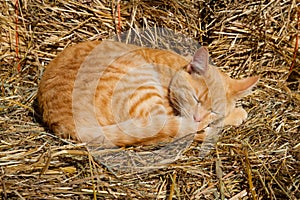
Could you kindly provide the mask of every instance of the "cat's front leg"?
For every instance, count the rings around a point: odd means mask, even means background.
[[[213,112],[210,112],[204,119],[199,122],[198,128],[197,132],[194,137],[194,141],[201,142],[203,142],[205,138],[208,133],[205,132],[206,128],[210,126],[209,125],[220,118],[221,117],[217,114]]]
[[[238,108],[234,108],[232,112],[224,119],[224,123],[222,124],[227,125],[238,126],[240,125],[247,119],[248,115],[246,111],[241,107],[236,107]],[[199,132],[195,135],[194,140],[195,141],[199,142],[203,142],[205,138],[208,133],[205,132],[205,128],[210,126],[208,125],[218,118],[218,115],[211,113],[207,118],[200,122],[198,129]]]
[[[238,108],[234,108],[232,112],[226,117],[224,121],[224,125],[229,125],[238,126],[242,124],[244,120],[245,121],[247,119],[248,115],[246,111],[241,107],[236,107]]]

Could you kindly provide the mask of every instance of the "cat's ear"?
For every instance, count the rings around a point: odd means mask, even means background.
[[[187,72],[191,74],[194,73],[196,73],[200,75],[204,75],[208,69],[209,67],[209,55],[208,51],[206,47],[202,47],[196,51],[191,62],[191,63],[188,64],[186,70],[187,68]]]
[[[232,92],[237,98],[239,98],[243,97],[251,93],[252,88],[256,85],[259,80],[259,76],[252,76],[254,77],[250,77],[239,80],[233,79],[232,78],[230,82],[231,86]]]

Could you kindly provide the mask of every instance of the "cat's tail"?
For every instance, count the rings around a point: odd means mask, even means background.
[[[147,119],[133,119],[116,124],[107,126],[102,126],[76,127],[76,131],[77,135],[81,141],[89,144],[94,146],[106,148],[119,147],[125,146],[140,145],[146,145],[155,144],[161,142],[170,142],[175,139],[180,138],[192,133],[196,133],[199,126],[199,123],[187,118],[183,118],[178,116],[173,116],[159,115],[157,116],[153,116]]]

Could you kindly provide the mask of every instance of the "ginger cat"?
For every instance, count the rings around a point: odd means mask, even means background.
[[[105,147],[155,144],[161,142],[167,142],[204,129],[214,120],[215,115],[223,116],[225,125],[240,125],[247,117],[247,112],[242,108],[235,108],[236,101],[250,92],[252,88],[258,81],[258,77],[252,77],[240,80],[234,80],[209,63],[209,55],[207,50],[203,47],[196,52],[191,63],[183,57],[170,51],[145,48],[112,41],[95,41],[82,43],[67,48],[56,57],[47,67],[39,86],[38,95],[39,108],[45,123],[57,134],[65,138],[70,137],[75,140]]]

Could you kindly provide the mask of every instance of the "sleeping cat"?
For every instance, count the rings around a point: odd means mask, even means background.
[[[218,117],[224,117],[224,125],[240,125],[247,117],[247,112],[242,108],[236,108],[235,103],[238,99],[246,95],[257,82],[259,77],[252,77],[240,80],[235,80],[224,74],[208,62],[209,58],[208,51],[203,47],[196,52],[191,63],[183,57],[170,51],[145,48],[117,42],[107,41],[100,42],[99,41],[81,43],[67,48],[54,59],[47,67],[39,86],[38,95],[39,107],[45,123],[57,134],[64,138],[69,137],[76,140],[105,147],[155,144],[161,142],[167,142],[204,129]],[[196,135],[195,139],[203,139]]]

